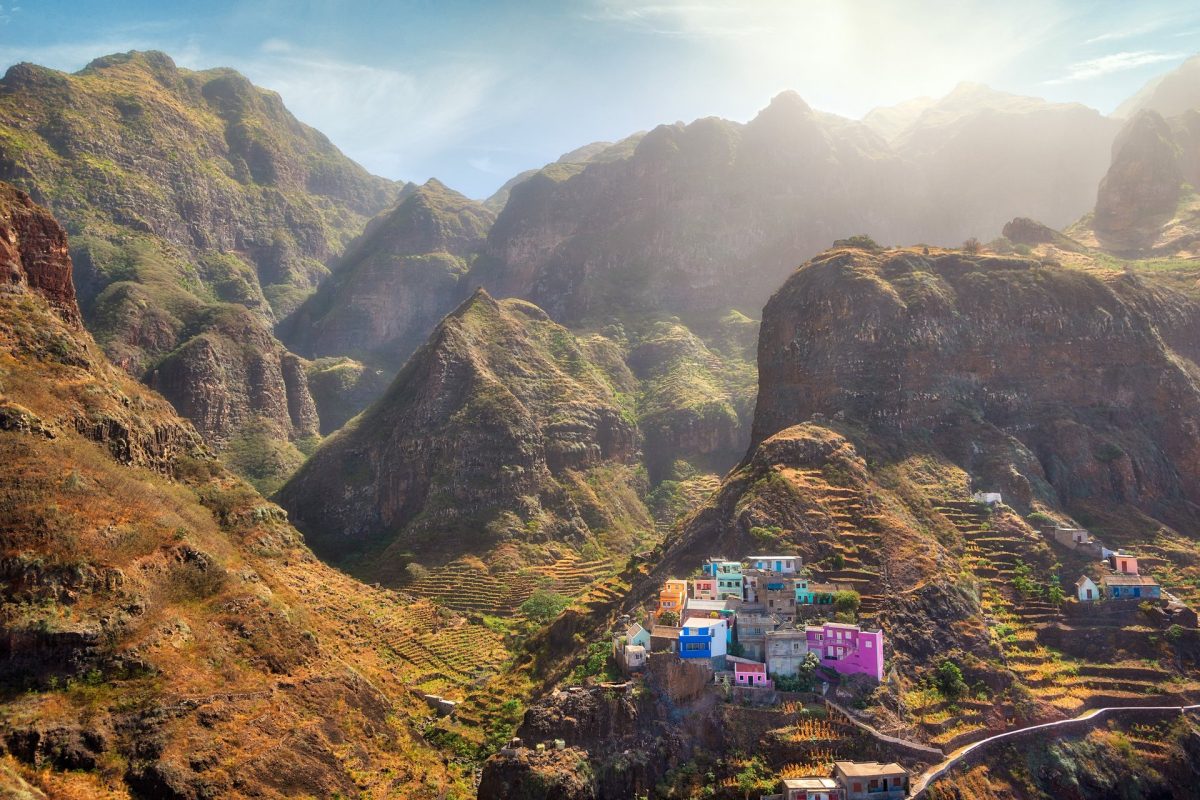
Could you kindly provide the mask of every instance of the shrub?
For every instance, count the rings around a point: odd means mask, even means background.
[[[1029,523],[1035,527],[1040,527],[1044,525],[1051,525],[1055,524],[1054,519],[1045,513],[1036,511],[1029,514],[1026,519]]]
[[[964,680],[961,668],[951,660],[947,659],[939,666],[935,678],[935,682],[939,692],[948,700],[956,700],[965,694],[968,688]]]
[[[855,614],[859,609],[861,602],[861,598],[858,592],[851,590],[837,591],[834,596],[834,606],[836,611],[851,614]]]
[[[979,239],[975,237],[970,237],[963,242],[962,246],[962,250],[970,254],[977,254],[981,252],[983,248],[983,246]]]
[[[520,607],[521,613],[534,622],[545,623],[555,618],[570,602],[569,598],[562,595],[541,590],[536,590]]]
[[[875,251],[883,249],[873,238],[865,234],[857,234],[845,239],[839,239],[834,242],[833,247],[838,248],[847,247]]]
[[[830,564],[834,570],[842,570],[845,566],[845,558],[841,553],[837,553],[830,557]]]
[[[1118,459],[1125,455],[1125,451],[1119,446],[1110,442],[1103,442],[1097,449],[1095,453],[1095,458],[1104,463],[1108,463]]]
[[[1167,640],[1172,643],[1178,642],[1182,638],[1184,631],[1183,627],[1178,624],[1172,624],[1167,630],[1165,635]]]
[[[680,621],[679,614],[673,611],[665,611],[658,615],[657,620],[658,624],[670,627],[678,626]]]

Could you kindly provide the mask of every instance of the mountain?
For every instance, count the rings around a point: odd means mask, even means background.
[[[556,166],[569,169],[573,166],[583,165],[595,160],[611,160],[632,149],[643,134],[636,133],[618,143],[599,141],[584,145],[560,156],[556,161],[537,169],[524,170],[507,181],[495,192],[482,202],[485,207],[497,214],[502,210],[510,195],[512,188],[541,171]]]
[[[281,330],[284,340],[297,352],[311,358],[346,356],[395,374],[411,353],[423,343],[430,330],[468,294],[464,279],[494,219],[491,211],[433,180],[409,193],[398,205],[372,220],[334,265],[332,276],[297,311]],[[326,432],[336,429],[346,420],[326,414],[323,427]]]
[[[874,131],[889,143],[893,141],[902,133],[911,127],[923,113],[937,102],[933,97],[918,97],[890,106],[882,106],[871,109],[862,119],[863,123]]]
[[[51,208],[71,232],[83,318],[111,359],[140,379],[154,382],[218,449],[268,428],[271,436],[298,442],[318,432],[308,389],[292,358],[272,337],[273,324],[295,309],[328,272],[326,265],[373,215],[392,204],[401,188],[371,175],[340,153],[324,136],[296,120],[277,97],[228,68],[195,72],[179,68],[162,52],[133,52],[99,58],[77,73],[67,74],[29,64],[13,65],[0,82],[0,176]]]
[[[509,542],[527,550],[556,541],[602,553],[629,551],[650,521],[636,499],[624,510],[616,497],[632,495],[640,439],[626,398],[632,379],[612,344],[600,337],[581,339],[553,322],[539,308],[520,300],[497,301],[478,290],[440,323],[427,344],[415,353],[380,400],[325,442],[277,495],[316,552],[371,578],[396,583],[412,573],[404,570],[410,560],[427,567],[469,553],[482,557]]]
[[[421,796],[420,791],[466,798],[471,789],[465,772],[449,765],[419,734],[428,709],[409,691],[435,650],[465,635],[475,639],[471,682],[494,674],[505,654],[500,636],[422,601],[367,587],[317,561],[281,511],[214,459],[196,432],[166,401],[112,365],[78,322],[65,234],[49,214],[17,189],[0,184],[0,386],[0,697],[1,786],[27,788],[25,796],[151,798],[345,796]],[[468,678],[446,664],[427,690],[462,697]]]
[[[1200,54],[1186,60],[1177,68],[1148,82],[1144,87],[1117,107],[1113,114],[1116,118],[1129,119],[1144,110],[1152,110],[1165,117],[1172,117],[1194,108],[1200,107]]]

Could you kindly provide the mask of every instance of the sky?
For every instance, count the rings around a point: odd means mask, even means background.
[[[255,2],[0,0],[0,66],[26,61],[73,72],[97,56],[134,49],[161,49],[186,68],[235,67],[256,83],[279,92],[289,109],[374,173],[400,180],[438,179],[472,197],[484,198],[518,171],[540,166],[590,141],[610,141],[662,124],[714,115],[745,122],[782,90],[796,89],[813,107],[857,119],[872,108],[922,96],[942,96],[963,80],[1055,101],[1077,101],[1108,113],[1144,83],[1200,51],[1200,4],[1194,0],[1111,2],[1107,0],[786,0],[559,0],[555,2],[468,2],[457,0],[262,0]]]

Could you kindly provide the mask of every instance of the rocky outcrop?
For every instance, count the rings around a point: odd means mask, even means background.
[[[1095,208],[1094,225],[1097,236],[1109,247],[1123,251],[1142,249],[1148,245],[1164,222],[1175,213],[1185,179],[1179,144],[1171,125],[1155,111],[1141,111],[1127,124],[1114,144],[1111,166],[1100,185]]]
[[[1178,520],[1190,519],[1200,496],[1200,453],[1194,435],[1200,425],[1200,390],[1192,364],[1164,342],[1157,320],[1196,319],[1193,303],[1168,290],[1147,291],[1136,277],[1103,280],[1082,271],[1046,266],[1029,259],[899,250],[877,253],[844,248],[824,254],[798,270],[765,307],[759,347],[760,385],[753,435],[754,446],[797,421],[819,414],[853,421],[884,437],[932,436],[956,462],[983,481],[1017,497],[1033,493],[1049,503],[1083,500],[1124,503]],[[1008,453],[994,462],[982,457]]]
[[[1031,247],[1043,244],[1051,245],[1055,248],[1067,252],[1082,252],[1084,247],[1067,236],[1035,220],[1025,217],[1018,217],[1005,224],[1002,230],[1002,236],[1014,244],[1023,244]]]
[[[639,441],[635,425],[622,407],[602,369],[593,364],[572,334],[549,320],[541,310],[520,300],[497,301],[478,291],[441,323],[427,344],[412,357],[381,399],[323,445],[277,495],[312,547],[327,558],[342,559],[365,548],[390,548],[391,552],[371,568],[396,573],[413,552],[432,559],[467,552],[479,554],[505,539],[560,540],[581,544],[593,534],[567,484],[569,475],[636,458]]]
[[[149,376],[147,383],[170,400],[177,410],[192,421],[208,442],[219,448],[224,447],[237,432],[252,422],[270,426],[275,434],[287,440],[317,435],[319,426],[316,406],[309,391],[307,377],[299,359],[285,350],[256,317],[243,309],[232,307],[166,357]]]
[[[27,194],[7,184],[0,183],[0,290],[12,292],[31,291],[43,297],[69,325],[79,326],[80,318],[72,277],[72,266],[65,233],[48,211],[36,205]]]
[[[464,278],[494,218],[491,212],[433,179],[404,198],[396,207],[375,218],[334,267],[332,276],[283,328],[284,340],[300,354],[313,358],[346,356],[372,364],[394,374],[440,320],[468,295]]]

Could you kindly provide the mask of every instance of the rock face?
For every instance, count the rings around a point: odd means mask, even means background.
[[[407,195],[397,206],[371,221],[363,235],[349,245],[329,280],[304,304],[284,328],[284,340],[298,352],[310,358],[346,356],[372,364],[394,374],[440,320],[469,294],[463,280],[495,217],[484,207],[432,180]]]
[[[285,350],[250,312],[234,306],[209,324],[204,332],[193,337],[162,360],[149,377],[148,384],[168,398],[180,413],[192,421],[210,443],[219,448],[225,447],[234,435],[252,425],[268,426],[275,436],[285,439],[317,435],[319,426],[316,406],[310,393],[305,369],[297,356]]]
[[[1095,209],[1094,226],[1097,236],[1111,248],[1125,251],[1142,249],[1150,243],[1163,225],[1175,212],[1182,195],[1182,184],[1188,180],[1181,151],[1189,145],[1183,125],[1176,129],[1155,111],[1141,111],[1127,124],[1114,144],[1111,166],[1100,185]]]
[[[594,534],[567,486],[590,469],[635,459],[639,442],[636,427],[614,393],[609,377],[589,358],[574,336],[525,301],[497,301],[478,291],[440,324],[428,343],[411,358],[382,399],[327,441],[277,495],[314,550],[336,560],[367,548],[389,547],[394,555],[383,557],[381,566],[395,571],[404,561],[404,553],[441,554],[478,553],[505,539],[560,540],[581,544]]]
[[[959,242],[969,236],[995,236],[1003,222],[1020,213],[1033,213],[1051,224],[1064,225],[1090,208],[1096,183],[1106,166],[1115,124],[1080,106],[1054,106],[977,87],[964,87],[920,113],[891,146],[865,125],[814,112],[794,93],[781,94],[748,125],[707,118],[688,125],[661,126],[643,137],[628,157],[589,163],[580,170],[544,171],[515,186],[488,239],[487,250],[471,277],[494,294],[526,297],[566,324],[600,317],[606,308],[663,309],[676,313],[734,307],[756,310],[797,262],[837,239],[866,231],[881,241]],[[989,165],[1009,164],[1002,177]],[[1058,190],[1046,193],[1047,174]]]
[[[408,607],[395,597],[359,584],[316,560],[281,511],[211,458],[194,429],[161,398],[109,363],[77,319],[64,233],[45,211],[8,186],[0,186],[0,250],[6,283],[0,294],[0,680],[7,690],[0,704],[0,738],[6,755],[1,783],[10,789],[23,775],[58,797],[322,797],[360,793],[395,796],[416,783],[442,794],[467,791],[404,721],[414,710],[391,651],[354,633],[374,627],[373,617],[401,619]],[[340,613],[322,600],[336,596]]]
[[[32,291],[43,297],[57,312],[62,319],[72,325],[79,325],[80,319],[72,277],[72,267],[65,233],[49,213],[35,204],[28,195],[8,184],[0,184],[0,290],[12,292]]]
[[[164,389],[192,418],[203,435],[220,448],[229,441],[239,420],[260,417],[286,439],[300,439],[316,430],[305,382],[283,380],[284,349],[271,338],[273,324],[296,308],[328,272],[326,265],[372,215],[393,203],[401,187],[370,175],[340,153],[323,135],[295,120],[275,94],[258,88],[233,70],[188,71],[158,52],[135,52],[99,58],[78,73],[68,74],[28,64],[12,66],[0,83],[0,179],[8,180],[50,208],[76,232],[72,240],[83,319],[112,360],[138,378],[160,377]],[[224,339],[232,330],[260,349],[268,364],[238,354],[239,342]],[[210,360],[215,354],[230,359],[215,377]],[[203,385],[179,385],[184,375],[206,380]]]
[[[1151,110],[1165,117],[1175,116],[1194,108],[1200,107],[1200,56],[1193,56],[1174,70],[1149,81],[1141,90],[1120,105],[1114,112],[1114,116],[1127,119],[1133,117],[1142,110]]]
[[[1050,504],[1086,499],[1132,504],[1151,514],[1187,520],[1200,497],[1200,454],[1195,433],[1200,427],[1200,392],[1192,362],[1165,343],[1157,321],[1170,322],[1172,338],[1179,338],[1177,319],[1197,320],[1195,304],[1174,292],[1150,289],[1132,275],[1103,280],[1082,271],[1045,266],[1027,259],[904,250],[877,253],[848,249],[827,252],[798,270],[765,307],[759,347],[760,384],[752,444],[816,413],[856,421],[882,436],[930,436],[961,456],[956,463],[1015,497],[1039,494]],[[1016,460],[999,465],[973,464],[971,442],[999,434],[1012,440]]]

